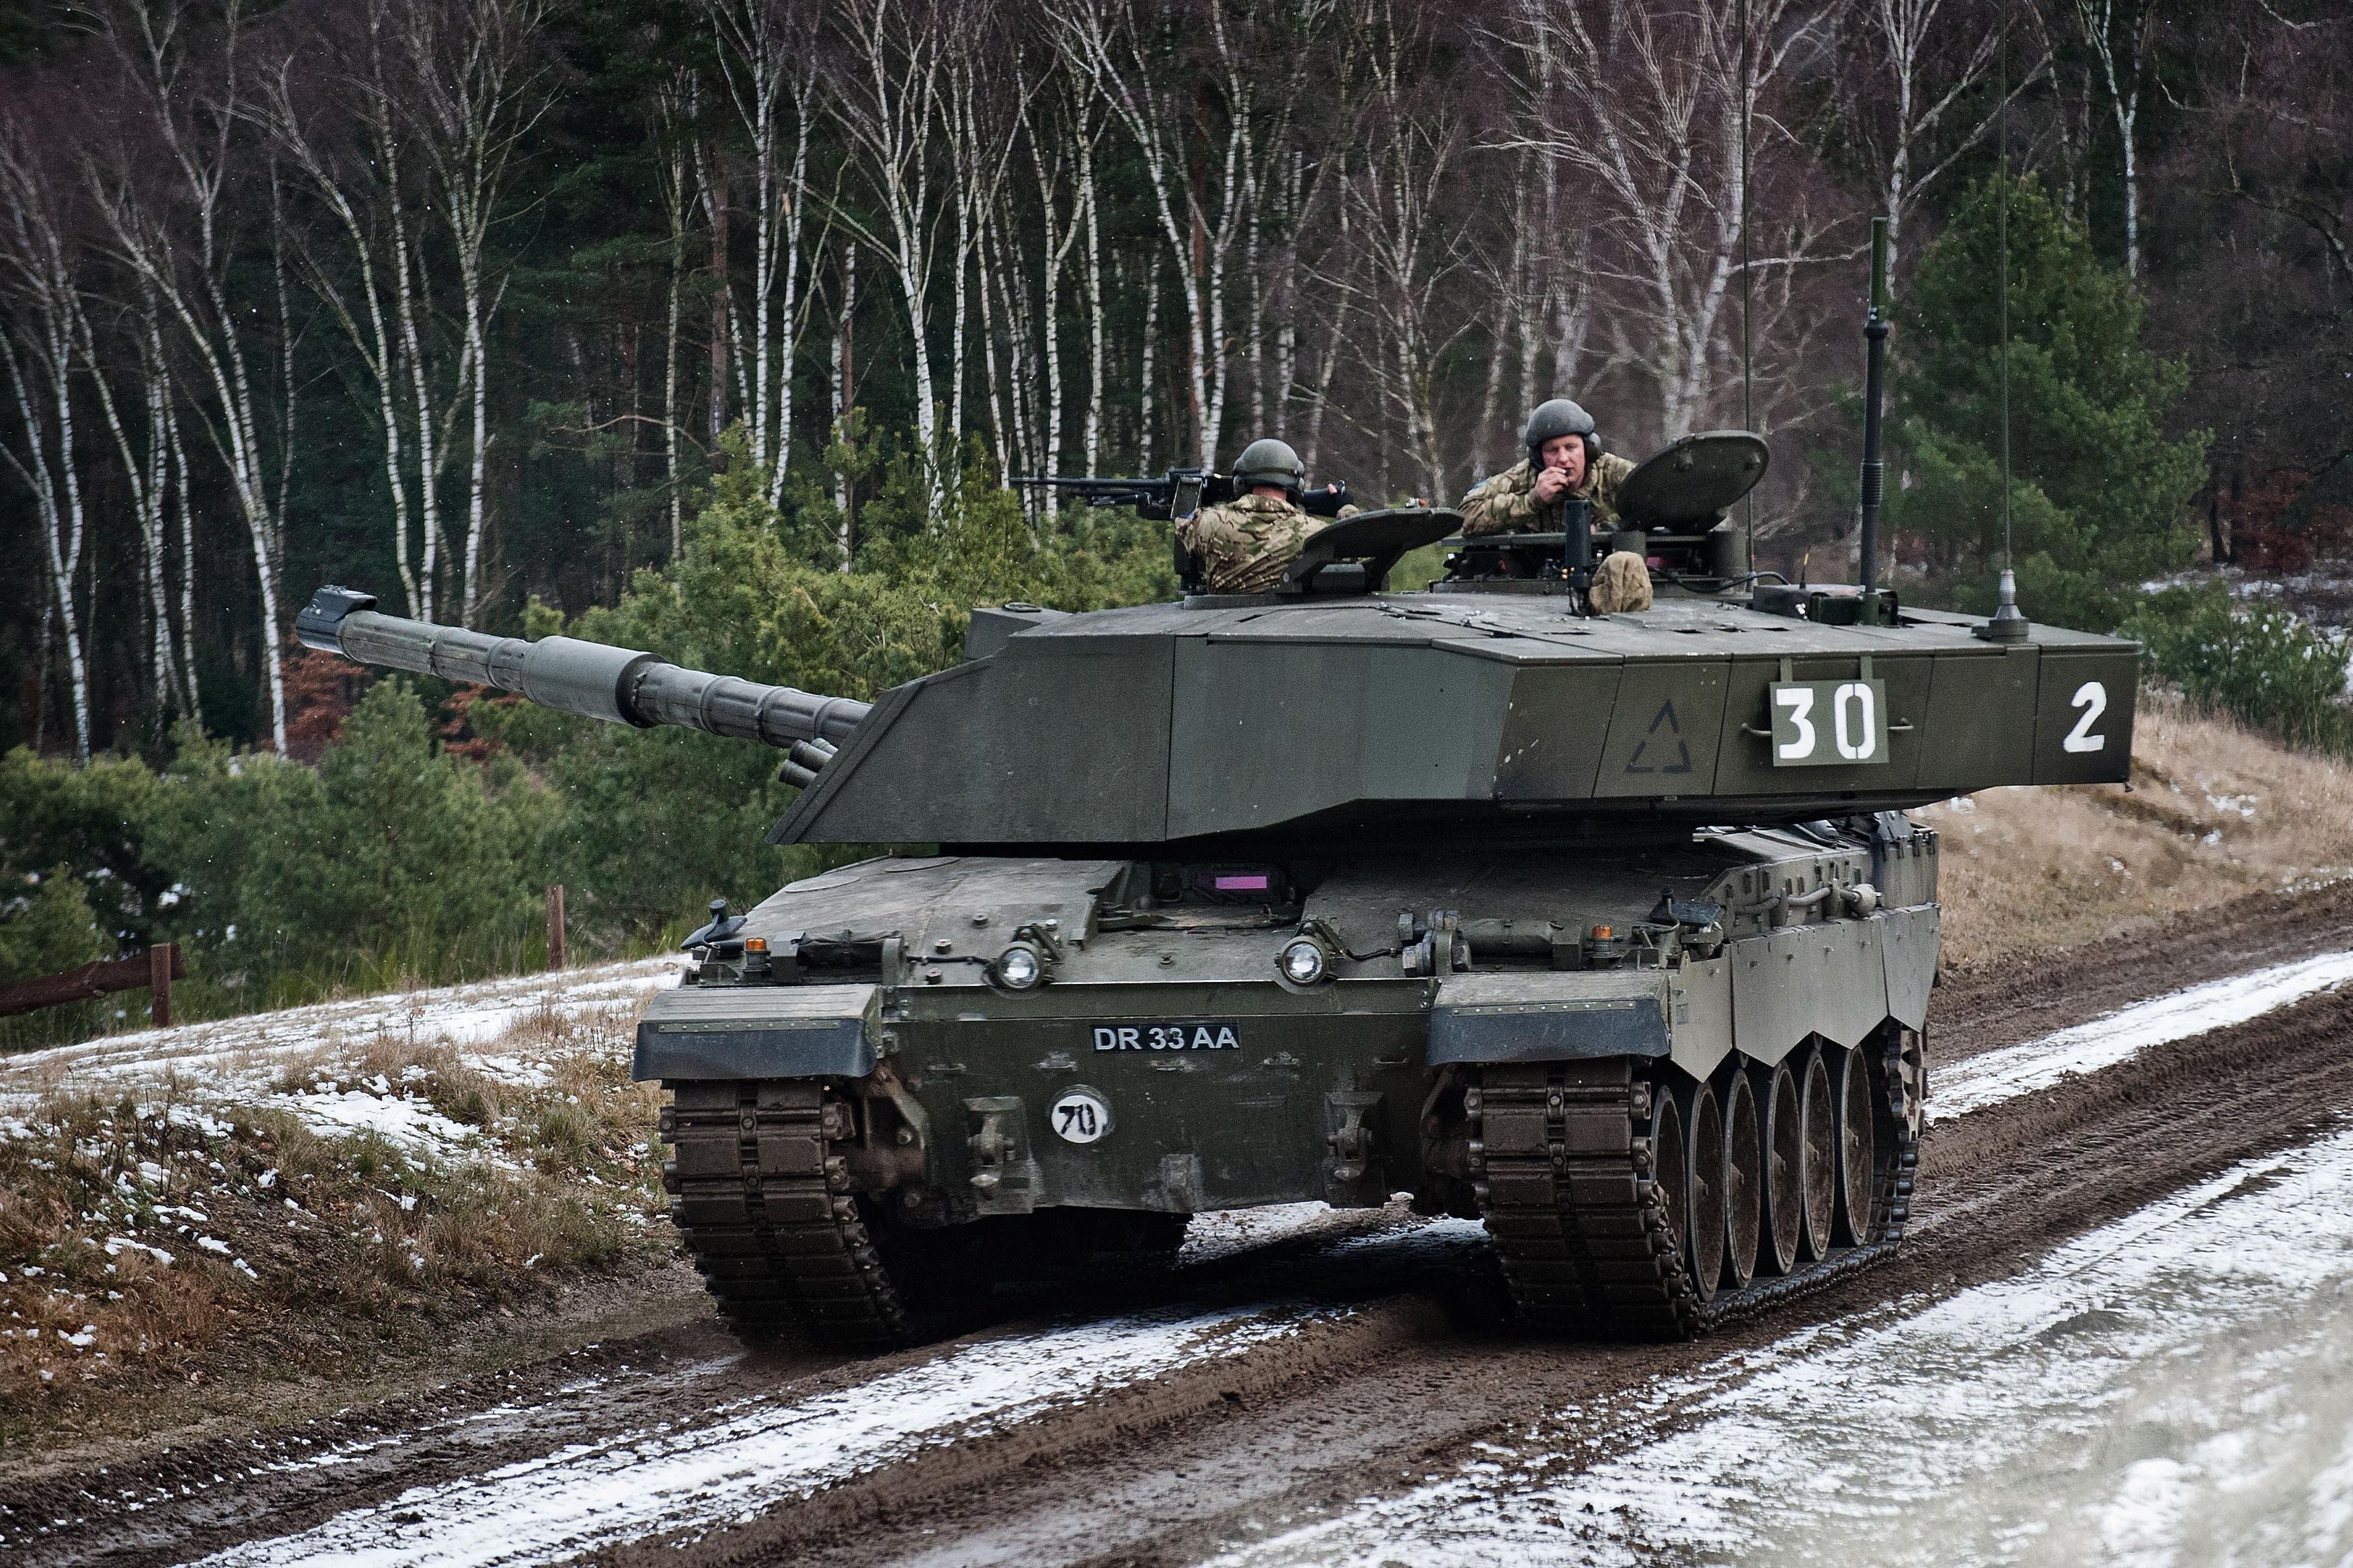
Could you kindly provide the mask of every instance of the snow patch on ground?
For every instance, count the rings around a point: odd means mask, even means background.
[[[928,1449],[1004,1428],[1173,1370],[1240,1353],[1253,1345],[1296,1333],[1304,1323],[1334,1313],[1250,1310],[1179,1310],[1080,1325],[960,1347],[935,1361],[798,1403],[740,1402],[706,1413],[707,1424],[637,1430],[455,1482],[413,1489],[378,1506],[352,1510],[296,1535],[244,1544],[204,1561],[240,1568],[317,1563],[459,1568],[553,1561],[659,1532],[711,1530]]]
[[[2353,1562],[2353,1133],[2252,1162],[2062,1247],[2029,1272],[1933,1303],[1916,1300],[1815,1328],[1650,1386],[1620,1408],[1559,1411],[1542,1431],[1499,1442],[1445,1480],[1214,1558],[1219,1568],[1289,1565],[1706,1563],[1763,1565],[1832,1562],[1944,1568],[2099,1562],[2163,1568],[2226,1562],[2249,1568]]]
[[[408,1089],[424,1069],[413,1068],[399,1085],[378,1074],[364,1082],[328,1074],[310,1089],[286,1094],[276,1087],[286,1064],[311,1057],[357,1061],[372,1044],[388,1036],[408,1045],[458,1047],[467,1065],[508,1083],[539,1089],[553,1081],[550,1065],[509,1044],[493,1050],[464,1050],[500,1040],[534,1017],[566,1021],[608,1009],[631,1007],[678,981],[680,959],[657,959],[314,1005],[273,1013],[142,1031],[0,1059],[0,1136],[32,1136],[31,1118],[47,1094],[88,1092],[110,1101],[128,1095],[213,1140],[229,1134],[220,1117],[234,1108],[272,1104],[292,1110],[316,1133],[374,1132],[417,1158],[474,1157],[480,1131],[441,1114]]]
[[[2189,987],[2033,1041],[1977,1056],[1947,1068],[1931,1062],[1928,1114],[1932,1120],[1947,1120],[2056,1084],[2068,1076],[2094,1072],[2124,1062],[2144,1051],[2215,1029],[2239,1025],[2353,979],[2353,953],[2337,952]]]
[[[464,1157],[479,1150],[481,1130],[436,1112],[427,1101],[406,1096],[385,1097],[353,1089],[337,1093],[318,1092],[274,1096],[269,1102],[290,1110],[311,1131],[330,1136],[366,1132],[379,1137],[417,1159],[438,1161]]]
[[[1189,1221],[1178,1257],[1180,1265],[1194,1265],[1254,1247],[1315,1227],[1335,1212],[1328,1204],[1317,1201],[1198,1214]]]

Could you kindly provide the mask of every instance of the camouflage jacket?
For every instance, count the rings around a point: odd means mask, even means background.
[[[1462,504],[1464,536],[1510,531],[1555,531],[1561,527],[1559,501],[1539,506],[1532,495],[1535,474],[1532,463],[1524,460],[1512,468],[1492,477],[1468,493]],[[1617,521],[1616,499],[1620,485],[1636,466],[1627,458],[1602,452],[1590,466],[1583,482],[1567,494],[1593,502],[1597,521]]]
[[[1304,540],[1334,521],[1310,515],[1286,499],[1245,494],[1228,503],[1205,509],[1176,523],[1176,538],[1195,559],[1207,593],[1264,593],[1278,584],[1286,567],[1295,559]],[[1353,515],[1358,508],[1344,508],[1341,516]]]

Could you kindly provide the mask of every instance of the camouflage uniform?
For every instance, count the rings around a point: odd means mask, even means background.
[[[1224,504],[1204,509],[1176,524],[1176,538],[1195,559],[1206,591],[1213,593],[1264,593],[1273,589],[1298,553],[1304,540],[1335,521],[1311,515],[1286,499],[1248,493]],[[1344,507],[1340,516],[1355,515],[1359,508]]]
[[[1533,498],[1535,470],[1532,462],[1525,460],[1482,483],[1465,497],[1463,535],[1470,536],[1509,531],[1556,531],[1561,528],[1560,500],[1541,506]],[[1592,501],[1597,521],[1617,521],[1615,501],[1620,485],[1636,466],[1627,458],[1602,452],[1590,464],[1583,482],[1564,495]]]

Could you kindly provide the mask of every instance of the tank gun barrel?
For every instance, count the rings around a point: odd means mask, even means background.
[[[672,725],[790,750],[797,742],[846,742],[871,709],[870,703],[684,668],[646,652],[557,636],[529,642],[377,613],[374,596],[332,585],[321,589],[297,618],[297,636],[306,646],[361,663],[518,692],[542,707],[642,728]]]

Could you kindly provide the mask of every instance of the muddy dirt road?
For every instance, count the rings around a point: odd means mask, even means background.
[[[2310,1462],[2266,1481],[2305,1499],[2275,1562],[2353,1560],[2353,1474],[2320,1414],[2295,1425],[2291,1392],[2344,1388],[2327,1324],[2353,1321],[2353,889],[2256,900],[2182,924],[1946,986],[1935,1004],[1930,1130],[1911,1237],[1894,1264],[1694,1346],[1525,1343],[1504,1327],[1478,1226],[1387,1211],[1291,1210],[1203,1218],[1175,1278],[1078,1301],[1014,1303],[1008,1321],[929,1350],[857,1363],[787,1350],[746,1355],[712,1329],[603,1345],[468,1385],[90,1473],[69,1462],[0,1491],[0,1544],[25,1563],[1083,1563],[1760,1561],[1801,1555],[1859,1517],[1908,1517],[1905,1487],[2041,1462],[2088,1411],[2159,1402],[2138,1369],[2269,1336],[2275,1352],[2209,1376],[2209,1405],[2274,1397]],[[2038,1552],[2228,1524],[2229,1455],[2121,1454],[2119,1503],[2084,1536],[2063,1500],[1982,1541],[1952,1525],[1873,1541],[1887,1561],[2084,1561]],[[1724,1457],[1770,1449],[1779,1468],[1754,1473]],[[1767,1526],[1799,1518],[1820,1527],[1785,1539]],[[2024,1432],[2005,1448],[1971,1434]]]

